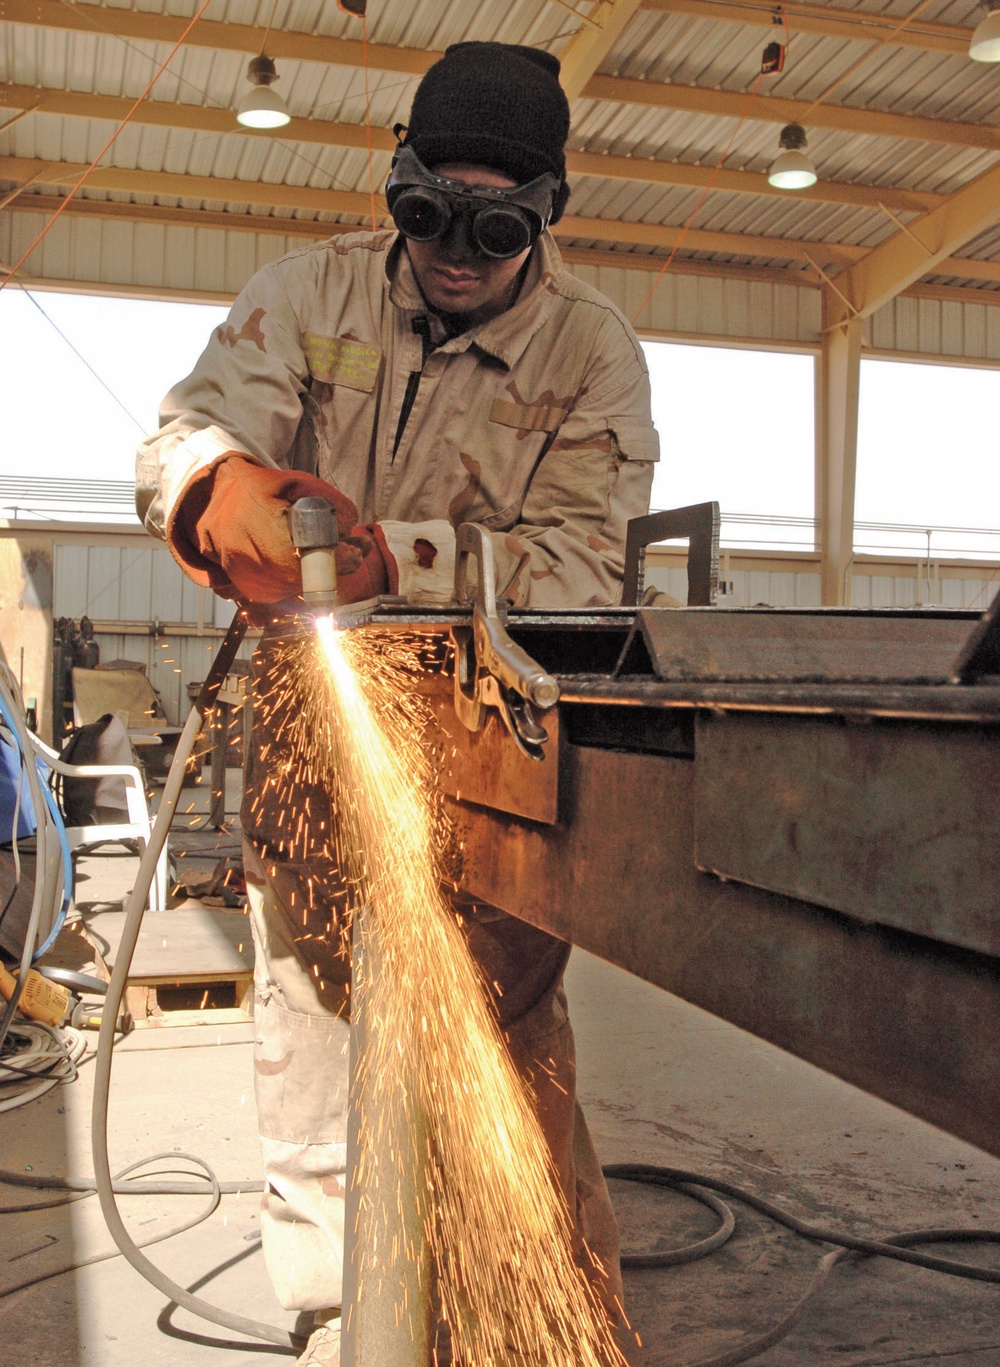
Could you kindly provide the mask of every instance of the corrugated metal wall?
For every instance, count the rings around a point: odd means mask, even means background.
[[[854,574],[851,579],[851,605],[858,607],[911,607],[920,604],[985,611],[998,589],[998,580],[995,575],[991,578],[963,578],[941,577],[937,572],[937,567],[932,565],[929,577],[925,567],[912,578],[899,576]]]
[[[813,346],[817,344],[820,324],[820,292],[786,285],[667,273],[658,279],[648,271],[571,265],[572,272],[614,300],[640,331],[697,336],[716,337]]]
[[[304,239],[288,236],[70,217],[61,217],[26,266],[32,277],[171,291],[234,295],[257,268],[304,244]],[[819,290],[787,285],[666,273],[647,300],[655,276],[644,270],[573,265],[573,272],[612,298],[643,333],[751,341],[774,345],[817,347],[820,324]],[[882,309],[866,324],[866,343],[875,350],[1000,362],[1000,307],[902,296]],[[8,209],[0,220],[0,260],[17,260],[36,235],[43,221],[40,215]]]
[[[865,341],[874,349],[951,357],[958,359],[995,361],[1000,359],[1000,306],[921,298],[899,297],[873,315],[865,327]]]
[[[145,664],[148,677],[160,695],[171,723],[182,722],[189,705],[186,684],[204,679],[219,644],[218,633],[198,634],[206,629],[228,626],[234,612],[234,606],[195,585],[181,573],[164,545],[136,538],[137,545],[55,544],[53,561],[53,616],[78,619],[85,615],[96,621],[140,630],[96,632],[103,664],[121,658]],[[158,632],[155,623],[168,624]],[[240,655],[249,656],[246,645]]]
[[[809,607],[820,605],[820,577],[818,573],[764,570],[728,569],[720,578],[719,605],[741,607],[761,604],[778,607],[798,606]],[[687,574],[685,569],[648,564],[645,573],[645,583],[656,587],[682,604],[687,600]]]
[[[235,295],[258,268],[303,244],[304,239],[276,234],[262,234],[216,229],[62,216],[30,258],[25,269],[32,277],[147,288]],[[8,262],[17,261],[45,222],[40,215],[8,210],[0,220],[0,258]]]

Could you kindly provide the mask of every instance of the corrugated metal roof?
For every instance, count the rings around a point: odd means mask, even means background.
[[[726,22],[724,2],[713,17],[640,7],[599,65],[599,75],[643,83],[637,92],[578,98],[573,105],[572,151],[634,159],[633,179],[573,174],[572,217],[695,230],[722,235],[717,252],[693,238],[678,249],[678,259],[802,270],[802,255],[759,242],[762,238],[870,249],[914,223],[917,211],[817,197],[747,192],[644,180],[645,161],[763,176],[776,152],[780,127],[766,101],[802,101],[811,154],[823,183],[836,187],[865,186],[953,195],[1000,162],[1000,133],[994,150],[947,141],[963,130],[914,128],[915,137],[878,122],[881,113],[1000,131],[1000,90],[994,70],[958,54],[881,42],[859,25],[856,39],[807,31],[790,15],[787,59],[782,73],[763,78],[754,99],[763,44],[785,34],[761,0],[758,23]],[[243,182],[242,193],[222,186],[217,197],[187,190],[182,181],[125,181],[126,188],[86,187],[80,194],[121,214],[136,206],[190,209],[190,216],[221,211],[264,219],[304,218],[363,224],[366,214],[296,201],[295,188],[368,193],[370,171],[365,149],[240,131],[156,125],[136,121],[122,133],[101,165],[132,172]],[[191,17],[194,0],[137,0],[136,4],[44,6],[7,9],[17,21],[0,24],[0,67],[6,82],[35,90],[136,98],[169,50],[167,41],[101,31],[132,15]],[[298,55],[278,57],[281,92],[295,117],[361,127],[365,121],[366,75],[359,66],[311,58],[309,36],[361,42],[359,21],[323,0],[214,0],[204,23],[251,26],[261,37],[274,13],[273,33],[300,38]],[[381,0],[369,18],[371,46],[425,55],[466,39],[530,43],[566,56],[583,24],[556,0],[407,0]],[[60,162],[75,168],[95,157],[115,127],[112,115],[39,111],[0,129],[0,178],[12,189],[31,174],[24,163],[49,163],[21,198],[64,190],[76,175],[54,169]],[[189,118],[198,111],[232,111],[244,91],[248,55],[242,49],[189,45],[179,51],[151,98]],[[371,124],[383,133],[406,115],[419,75],[374,59],[366,78]],[[663,257],[673,240],[608,242],[608,233],[582,231],[569,245]],[[910,0],[841,0],[835,12],[891,17],[898,24],[917,8]],[[922,7],[917,22],[972,26],[982,12],[967,0]],[[990,229],[957,249],[966,261],[1000,262],[1000,229]],[[691,91],[735,97],[745,111],[669,107]],[[930,281],[995,293],[997,281],[975,281],[942,263]],[[823,122],[836,108],[870,113],[872,126],[850,130]],[[290,186],[287,203],[256,203],[255,185]],[[371,163],[376,187],[384,181],[389,155],[377,149]],[[594,8],[588,0],[575,0],[582,15]],[[14,114],[28,101],[4,100]]]

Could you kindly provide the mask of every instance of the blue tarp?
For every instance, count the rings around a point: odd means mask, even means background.
[[[22,839],[34,834],[37,827],[37,820],[26,775],[22,772],[22,760],[19,747],[6,736],[0,733],[0,843],[10,843],[14,837],[13,824],[19,788],[20,792],[20,807],[18,813],[17,839]]]

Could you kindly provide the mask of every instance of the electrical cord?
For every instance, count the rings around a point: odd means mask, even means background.
[[[714,1194],[712,1189],[734,1198],[811,1240],[840,1245],[822,1257],[805,1292],[786,1315],[766,1333],[720,1355],[690,1363],[687,1367],[735,1367],[760,1355],[786,1337],[816,1294],[823,1288],[835,1266],[853,1253],[864,1256],[887,1256],[949,1274],[996,1284],[1000,1282],[1000,1271],[909,1252],[910,1246],[921,1243],[1000,1242],[1000,1231],[957,1229],[928,1229],[908,1231],[879,1240],[856,1237],[802,1221],[767,1200],[734,1183],[688,1171],[650,1165],[628,1164],[604,1166],[604,1176],[680,1191],[712,1209],[720,1219],[719,1228],[709,1236],[682,1248],[652,1253],[624,1252],[621,1261],[624,1269],[644,1269],[683,1265],[708,1256],[726,1244],[737,1227],[732,1209]],[[258,1179],[222,1184],[204,1161],[185,1154],[167,1153],[145,1159],[122,1170],[111,1182],[115,1193],[128,1195],[201,1194],[205,1188],[199,1183],[146,1178],[125,1180],[129,1173],[154,1161],[186,1159],[197,1164],[208,1174],[213,1195],[238,1194],[259,1189]],[[21,1187],[66,1192],[59,1202],[84,1199],[98,1189],[95,1179],[71,1179],[26,1175],[0,1169],[0,1182]],[[84,1266],[119,1255],[110,1252],[79,1263],[65,1265],[0,1291],[0,1300],[18,1291]],[[178,1234],[207,1218],[218,1206],[217,1198],[193,1220],[136,1246],[142,1248]],[[42,1203],[0,1209],[5,1214],[48,1208]],[[655,1358],[648,1367],[658,1367]]]
[[[65,1028],[65,1039],[53,1028],[40,1022],[24,1021],[12,1025],[7,1037],[8,1043],[13,1036],[26,1042],[14,1056],[16,1064],[0,1059],[0,1070],[12,1076],[0,1076],[0,1113],[9,1112],[43,1095],[57,1085],[72,1082],[77,1075],[76,1063],[87,1050],[82,1034],[71,1028]]]
[[[0,1208],[0,1215],[22,1213],[35,1209],[45,1209],[83,1199],[98,1192],[95,1178],[74,1179],[36,1175],[29,1176],[0,1168],[0,1184],[35,1190],[55,1190],[65,1194],[52,1201],[35,1205],[19,1205]],[[128,1169],[116,1175],[111,1184],[116,1195],[201,1195],[205,1187],[199,1182],[165,1181],[148,1178],[124,1180]],[[259,1194],[261,1181],[259,1177],[239,1181],[217,1182],[221,1195]],[[153,1160],[143,1160],[143,1165]]]
[[[166,1159],[174,1161],[184,1159],[201,1168],[210,1184],[208,1201],[201,1211],[185,1222],[134,1244],[129,1237],[128,1242],[133,1250],[143,1249],[183,1233],[208,1219],[218,1207],[221,1199],[221,1185],[211,1167],[197,1156],[181,1152],[159,1153],[142,1159],[121,1170],[115,1179],[111,1179],[113,1185],[129,1173],[150,1163]],[[19,1282],[0,1291],[0,1301],[17,1292],[53,1279],[70,1272],[123,1255],[134,1261],[120,1244],[117,1250],[95,1255],[77,1262],[63,1265]]]
[[[910,1230],[879,1240],[850,1235],[798,1219],[775,1204],[733,1183],[680,1169],[641,1164],[617,1164],[603,1167],[605,1177],[659,1186],[683,1192],[716,1210],[723,1224],[712,1236],[686,1248],[647,1254],[624,1253],[622,1257],[622,1268],[641,1268],[671,1266],[694,1261],[722,1246],[735,1229],[735,1219],[729,1207],[710,1194],[714,1190],[736,1199],[808,1239],[838,1246],[822,1257],[805,1292],[786,1315],[767,1332],[719,1355],[697,1360],[686,1367],[735,1367],[756,1357],[786,1337],[809,1304],[826,1283],[835,1266],[852,1254],[891,1258],[945,1274],[1000,1285],[1000,1271],[911,1251],[913,1245],[937,1243],[1000,1243],[1000,1231],[963,1228]],[[665,1360],[651,1360],[648,1367],[667,1367]]]

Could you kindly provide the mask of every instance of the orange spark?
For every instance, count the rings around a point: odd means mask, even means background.
[[[292,707],[272,689],[264,704],[281,712],[297,761],[281,778],[284,792],[305,780],[326,791],[338,820],[322,831],[315,820],[303,823],[302,803],[290,845],[295,856],[323,848],[343,871],[350,911],[364,910],[362,943],[355,976],[355,991],[365,993],[366,1051],[355,1082],[360,1113],[359,1181],[364,1195],[369,1232],[358,1277],[368,1293],[397,1295],[399,1266],[430,1261],[439,1316],[450,1325],[456,1358],[485,1367],[516,1360],[534,1367],[625,1367],[594,1287],[573,1260],[571,1227],[541,1129],[506,1048],[461,930],[442,892],[445,828],[433,773],[433,749],[426,741],[430,711],[411,683],[421,667],[420,647],[372,630],[338,634],[329,620],[320,623],[321,656],[310,639],[291,648],[285,669],[276,672],[296,694]],[[416,1200],[422,1249],[404,1234],[403,1190]],[[410,1314],[403,1297],[395,1313]]]

